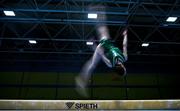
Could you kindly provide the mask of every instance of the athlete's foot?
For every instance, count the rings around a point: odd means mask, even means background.
[[[75,79],[76,83],[76,91],[81,95],[85,97],[89,97],[88,96],[86,89],[85,85],[86,87],[86,85],[84,80],[80,77],[76,77]]]

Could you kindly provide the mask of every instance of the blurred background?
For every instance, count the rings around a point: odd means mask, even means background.
[[[180,76],[179,72],[180,58],[180,2],[177,0],[1,0],[0,3],[0,99],[180,99]],[[106,24],[109,30],[112,41],[117,47],[122,48],[122,32],[126,27],[128,30],[128,52],[129,56],[126,64],[127,70],[127,76],[123,78],[119,77],[115,77],[114,72],[101,62],[93,73],[92,78],[89,82],[88,91],[91,97],[87,98],[81,97],[75,90],[74,78],[80,71],[84,63],[92,56],[93,52],[91,48],[94,43],[98,43],[96,28],[96,24]],[[95,39],[90,41],[91,38]]]

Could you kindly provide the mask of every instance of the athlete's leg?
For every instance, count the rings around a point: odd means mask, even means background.
[[[98,46],[99,52],[98,50],[99,54],[100,55],[101,55],[102,60],[108,67],[112,68],[112,65],[110,61],[106,56],[104,53],[104,49],[101,47],[101,45]]]
[[[100,44],[97,46],[94,42],[93,47],[90,47],[94,50],[92,51],[98,50],[95,52],[98,52],[101,57],[102,61],[109,67],[112,68],[112,65],[109,59],[105,56],[104,51],[104,50],[101,44]]]
[[[101,57],[99,53],[98,54],[98,49],[97,47],[91,59],[87,61],[85,65],[83,67],[81,71],[79,76],[77,77],[76,78],[76,84],[78,87],[77,91],[82,95],[86,97],[88,96],[86,92],[85,88],[88,83],[89,80],[92,73],[96,67],[98,63],[99,62]]]
[[[99,53],[98,54],[98,50],[97,47],[91,59],[86,62],[86,63],[83,67],[81,71],[80,76],[85,80],[89,80],[90,77],[92,73],[96,67],[98,63],[99,62],[101,57]]]
[[[105,24],[102,24],[98,25],[96,30],[97,30],[99,40],[104,39],[110,39],[109,31],[107,26]]]

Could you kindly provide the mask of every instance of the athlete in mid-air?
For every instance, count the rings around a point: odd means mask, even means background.
[[[94,49],[94,53],[92,57],[86,63],[83,67],[80,73],[75,79],[77,88],[76,88],[78,92],[82,95],[86,97],[88,97],[88,95],[86,91],[86,87],[90,78],[92,73],[96,67],[100,60],[104,61],[105,64],[109,67],[116,71],[117,74],[123,76],[126,74],[126,69],[123,63],[126,62],[128,57],[127,52],[127,30],[124,30],[123,34],[123,48],[122,52],[118,47],[115,47],[112,43],[110,39],[110,34],[109,36],[108,27],[107,29],[106,25],[100,25],[96,27],[98,28],[97,29],[98,35],[100,41],[98,45]]]

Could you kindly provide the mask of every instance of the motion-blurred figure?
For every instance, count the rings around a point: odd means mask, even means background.
[[[76,78],[77,91],[82,95],[86,97],[88,97],[88,95],[85,89],[87,85],[92,73],[96,67],[99,61],[102,60],[103,60],[106,65],[116,71],[118,75],[124,76],[126,73],[126,69],[123,63],[126,62],[128,57],[127,52],[127,30],[124,30],[123,34],[122,34],[124,38],[123,39],[123,51],[122,51],[118,48],[113,45],[110,40],[110,36],[108,30],[108,28],[104,25],[101,25],[97,26],[97,31],[99,35],[98,38],[99,36],[100,41],[99,45],[96,46],[96,48],[94,48],[94,53],[90,60],[89,59],[83,67],[80,73]]]

